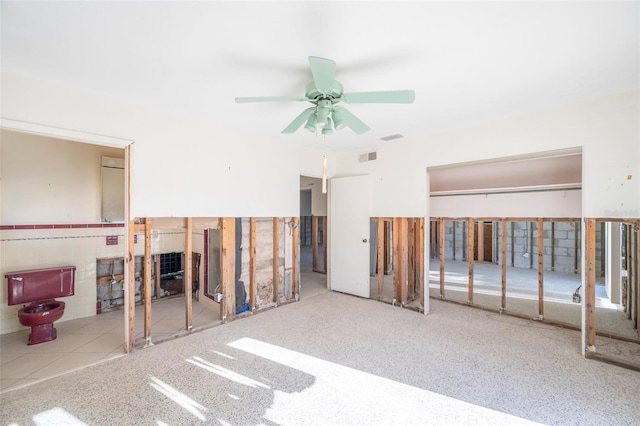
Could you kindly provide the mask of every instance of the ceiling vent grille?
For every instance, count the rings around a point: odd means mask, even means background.
[[[375,152],[364,153],[366,154],[361,154],[359,157],[359,162],[363,162],[372,161],[377,159],[377,152],[373,151]]]
[[[392,134],[394,135],[390,135],[383,137],[379,138],[384,141],[389,141],[399,139],[404,137],[403,135],[399,134]]]

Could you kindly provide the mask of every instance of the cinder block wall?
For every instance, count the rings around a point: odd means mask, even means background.
[[[552,240],[551,222],[544,222],[543,242],[544,246],[544,270],[571,273],[576,273],[576,255],[577,257],[577,273],[581,270],[580,250],[581,246],[581,227],[578,222],[556,222]],[[513,222],[513,232],[511,222],[507,222],[507,265],[512,266],[511,260],[513,251],[513,267],[530,268],[533,263],[533,269],[537,269],[538,259],[538,222]],[[455,227],[455,260],[466,260],[467,240],[467,227],[464,221],[446,221],[445,226],[445,259],[450,260],[454,259],[454,225]],[[596,230],[596,274],[601,277],[604,273],[602,260],[604,255],[601,242],[604,236],[600,226]],[[494,226],[493,239],[493,253],[494,263],[501,264],[501,226],[497,222]],[[576,232],[578,237],[577,254],[576,251]],[[513,234],[513,249],[512,246],[512,232]],[[533,247],[530,245],[533,239]]]

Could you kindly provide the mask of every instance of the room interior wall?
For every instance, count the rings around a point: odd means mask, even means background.
[[[331,174],[335,168],[334,155],[296,143],[295,136],[270,140],[227,128],[222,124],[197,120],[156,110],[152,108],[3,69],[2,74],[2,122],[25,122],[123,139],[123,146],[129,141],[133,141],[131,152],[131,214],[135,217],[271,217],[298,216],[299,207],[299,178],[300,174],[315,175],[321,173],[323,153],[327,155],[327,174]]]
[[[2,193],[4,202],[0,214],[3,224],[19,225],[24,224],[99,223],[101,219],[101,174],[100,166],[101,156],[124,158],[124,151],[120,149],[67,141],[35,135],[0,130],[0,137],[3,141],[0,153],[0,161],[2,165]]]
[[[423,216],[427,214],[427,190],[426,169],[430,167],[527,155],[533,156],[558,150],[582,148],[583,160],[582,201],[582,215],[593,217],[640,217],[640,155],[639,92],[635,91],[595,99],[507,119],[472,126],[426,137],[388,142],[378,148],[376,161],[358,162],[359,150],[338,155],[338,175],[370,174],[372,184],[372,215],[384,217]]]

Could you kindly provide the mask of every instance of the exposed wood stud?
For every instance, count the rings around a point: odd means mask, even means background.
[[[626,319],[631,319],[631,302],[632,292],[628,290],[633,287],[634,279],[635,274],[633,266],[634,264],[632,255],[633,251],[633,226],[627,226],[626,238],[626,261],[627,269],[629,273],[627,280],[626,302],[624,305],[624,310]]]
[[[273,285],[273,301],[277,306],[279,302],[279,229],[280,219],[274,216],[273,221],[273,228],[272,243],[273,251],[272,249],[273,257],[272,275]]]
[[[606,234],[606,222],[602,222],[600,225],[600,253],[602,254],[600,257],[600,266],[601,276],[604,276],[605,267],[606,261],[606,256],[604,255],[606,252],[606,245],[607,241]]]
[[[292,231],[292,295],[295,300],[299,300],[298,282],[299,258],[298,250],[299,244],[299,221],[297,217],[293,217],[292,221],[294,225]]]
[[[511,230],[511,238],[510,236],[511,244],[511,267],[515,267],[515,222],[512,221],[510,226]]]
[[[574,221],[574,273],[579,273],[578,263],[579,261],[579,236],[581,232],[581,222],[579,221]]]
[[[417,244],[418,250],[418,278],[420,293],[420,303],[423,308],[424,306],[425,284],[425,242],[424,233],[425,229],[424,225],[425,221],[424,217],[420,217],[418,224],[418,230],[417,234],[418,238]]]
[[[596,220],[588,218],[586,222],[587,233],[586,238],[586,250],[587,272],[585,293],[586,313],[586,340],[587,352],[595,351],[596,339],[596,316],[595,302],[596,270]]]
[[[225,322],[233,318],[235,314],[235,248],[235,217],[227,218],[221,219],[221,262],[222,266],[221,291],[223,295],[223,299],[221,304],[222,312],[222,320]]]
[[[501,309],[504,310],[506,309],[506,286],[507,264],[506,254],[507,248],[507,226],[506,221],[502,218],[501,225],[501,288]]]
[[[401,232],[400,218],[393,218],[393,254],[392,258],[393,262],[393,296],[392,303],[395,304],[398,300],[399,296],[400,278],[401,273],[400,258],[399,254],[400,250],[400,240],[399,236]]]
[[[638,273],[638,267],[640,264],[640,222],[636,222],[635,226],[629,226],[629,232],[632,232],[633,238],[632,243],[632,247],[629,253],[630,276],[628,279],[628,286],[633,290],[631,291],[635,294],[633,306],[633,318],[632,322],[634,330],[637,330],[639,318],[638,312],[640,309],[640,276]]]
[[[144,281],[143,285],[144,307],[144,331],[145,347],[152,346],[151,337],[151,277],[152,273],[151,258],[151,232],[152,222],[150,218],[146,218],[144,228],[145,243],[144,256]]]
[[[412,299],[415,298],[416,292],[416,235],[416,218],[409,218],[407,223],[408,227],[407,233],[408,239],[408,284],[410,291],[409,295]]]
[[[318,270],[318,216],[312,216],[312,268],[314,272]]]
[[[134,250],[135,220],[129,221],[128,234],[128,254],[126,260],[128,267],[126,290],[127,294],[126,298],[127,302],[128,320],[128,348],[127,352],[131,352],[134,347],[136,331],[135,326],[135,257]]]
[[[191,333],[193,326],[193,315],[192,296],[193,281],[192,272],[193,268],[192,259],[193,255],[192,253],[193,247],[192,218],[188,216],[185,220],[185,242],[183,284],[185,300],[185,308],[186,330]]]
[[[377,249],[377,273],[378,295],[378,299],[382,301],[383,292],[384,270],[385,244],[385,222],[383,218],[378,218],[377,223],[378,234]]]
[[[407,218],[399,218],[399,264],[400,266],[399,271],[399,296],[401,305],[403,306],[407,303],[408,275],[408,270],[407,229]]]
[[[468,276],[468,301],[471,305],[473,302],[473,290],[474,278],[473,274],[474,258],[474,222],[473,218],[468,218],[467,227],[468,230],[467,235],[468,242],[467,247]]]
[[[539,310],[539,319],[544,319],[544,251],[544,225],[543,221],[540,217],[537,222],[538,230],[538,240],[537,244],[538,252],[538,291],[539,300],[538,298]]]
[[[392,269],[392,246],[391,242],[392,238],[392,222],[389,220],[384,220],[384,231],[385,235],[384,240],[384,275],[391,273]]]
[[[250,220],[250,263],[249,267],[250,271],[250,288],[249,295],[250,311],[253,312],[256,306],[256,260],[257,240],[256,235],[257,225],[257,221],[255,217],[251,217]]]
[[[441,299],[445,297],[445,257],[444,244],[445,240],[444,236],[445,228],[445,222],[443,218],[438,218],[438,233],[439,237],[438,246],[439,268],[439,277],[440,295]]]
[[[551,223],[551,263],[550,268],[551,266],[551,271],[555,271],[555,223],[553,220]]]
[[[135,264],[134,260],[135,256],[135,239],[134,234],[135,220],[131,220],[131,174],[132,144],[125,147],[126,170],[125,189],[125,216],[127,223],[127,241],[126,254],[124,258],[125,278],[124,293],[126,307],[125,316],[126,327],[125,332],[125,349],[128,354],[133,350],[135,342]]]

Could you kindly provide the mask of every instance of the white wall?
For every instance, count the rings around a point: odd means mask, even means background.
[[[0,212],[1,223],[6,225],[29,224],[96,223],[101,222],[101,193],[100,160],[101,156],[124,158],[124,150],[72,142],[2,130],[0,136],[3,142],[0,151],[0,163],[2,163],[2,189],[3,203]]]
[[[266,140],[207,123],[161,112],[139,105],[2,69],[2,122],[25,122],[122,139],[122,147],[132,140],[132,216],[169,217],[199,216],[204,217],[297,216],[299,208],[299,178],[300,174],[315,175],[321,172],[323,152],[305,148],[291,139],[281,140]],[[335,167],[334,155],[327,154],[329,175]]]
[[[426,171],[428,167],[524,155],[555,150],[582,147],[583,161],[582,198],[582,215],[589,217],[640,217],[640,155],[639,92],[634,92],[595,99],[554,109],[484,124],[418,139],[390,142],[378,148],[378,160],[362,163],[358,162],[359,152],[343,153],[338,158],[338,174],[370,174],[372,185],[372,216],[422,216],[426,214],[427,196]]]
[[[562,191],[488,194],[480,194],[438,197],[431,197],[429,201],[430,209],[429,216],[436,217],[531,217],[562,218],[581,218],[581,190],[568,190]]]

